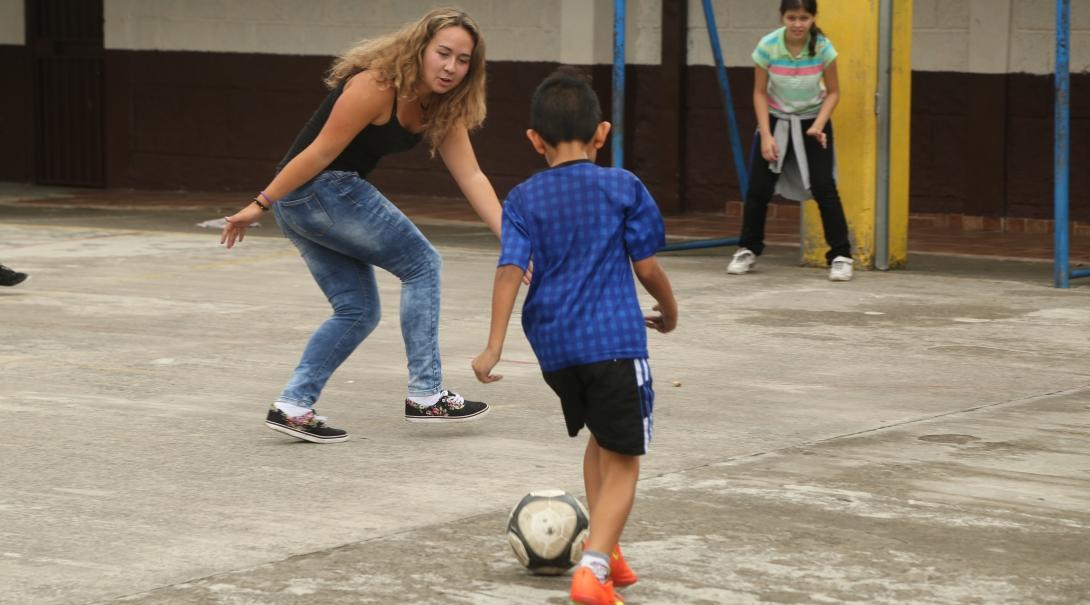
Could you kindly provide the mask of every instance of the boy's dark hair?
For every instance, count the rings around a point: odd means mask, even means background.
[[[601,121],[601,111],[598,97],[583,74],[573,69],[560,68],[540,83],[533,95],[531,105],[531,126],[551,147],[563,142],[577,141],[586,143],[592,140],[597,127]]]

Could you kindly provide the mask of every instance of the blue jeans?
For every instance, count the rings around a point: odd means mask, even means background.
[[[371,184],[353,172],[326,171],[272,205],[280,229],[299,250],[315,280],[328,299],[334,312],[312,335],[279,401],[312,408],[331,375],[377,326],[380,318],[380,300],[373,267],[380,267],[401,279],[400,321],[408,362],[408,395],[424,397],[438,393],[442,387],[442,373],[438,340],[441,257],[419,229]]]

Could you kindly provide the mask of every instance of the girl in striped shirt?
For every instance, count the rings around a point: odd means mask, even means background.
[[[839,91],[835,49],[816,24],[817,0],[781,0],[780,10],[783,26],[762,38],[752,55],[755,65],[754,104],[758,127],[751,159],[748,191],[745,198],[740,246],[727,267],[727,274],[748,274],[764,247],[764,229],[768,203],[774,193],[802,202],[812,197],[818,202],[827,245],[826,260],[830,267],[829,280],[848,281],[852,276],[852,262],[848,228],[836,184],[832,126],[829,118],[839,99]],[[756,157],[758,143],[761,158]]]

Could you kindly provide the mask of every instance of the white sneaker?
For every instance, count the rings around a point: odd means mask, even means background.
[[[853,274],[853,259],[842,256],[836,256],[833,260],[830,267],[829,276],[829,281],[851,281]]]
[[[756,259],[756,255],[748,249],[744,248],[739,248],[734,254],[726,269],[727,274],[741,275],[750,272],[755,265]]]

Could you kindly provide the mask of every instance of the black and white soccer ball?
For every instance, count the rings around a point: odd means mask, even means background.
[[[510,544],[519,562],[534,574],[549,575],[561,575],[578,563],[582,556],[584,543],[588,534],[589,522],[587,510],[575,496],[561,490],[542,490],[528,493],[512,509],[508,518],[507,535]]]

